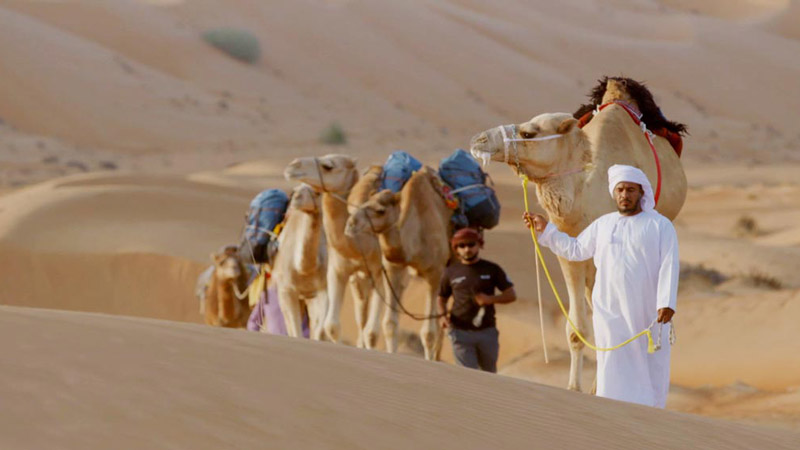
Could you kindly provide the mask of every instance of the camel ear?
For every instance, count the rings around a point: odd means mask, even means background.
[[[399,204],[400,202],[401,194],[399,191],[392,196],[392,199],[391,204]]]
[[[566,134],[570,132],[577,125],[578,121],[574,118],[567,118],[561,122],[556,130],[558,134]]]
[[[392,191],[388,189],[384,189],[377,194],[376,199],[380,204],[388,205],[393,203],[393,195],[394,195]]]
[[[348,157],[344,159],[346,168],[349,169],[353,168],[357,166],[357,158],[352,157]]]

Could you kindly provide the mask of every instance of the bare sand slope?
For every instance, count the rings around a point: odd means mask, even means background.
[[[362,351],[345,347],[178,323],[75,313],[0,307],[0,327],[7,357],[15,362],[0,373],[4,406],[0,423],[0,443],[8,448],[235,448],[477,448],[689,448],[794,448],[800,437],[797,433],[726,422],[625,404],[404,356]]]

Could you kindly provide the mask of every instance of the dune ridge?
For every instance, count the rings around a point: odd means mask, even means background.
[[[265,446],[407,448],[411,446],[450,448],[528,448],[532,445],[605,448],[685,448],[702,442],[703,448],[791,448],[800,438],[798,433],[738,424],[626,404],[412,358],[305,341],[182,324],[87,314],[0,307],[3,336],[19,342],[8,356],[21,362],[1,373],[3,397],[14,408],[4,408],[0,441],[15,448],[39,448],[56,444],[65,448],[86,445],[125,448],[187,446],[202,448]],[[32,435],[23,432],[33,420],[42,431]],[[70,353],[56,350],[61,345],[71,348]],[[459,415],[454,415],[451,405],[458,405]],[[482,425],[465,427],[464,422]]]

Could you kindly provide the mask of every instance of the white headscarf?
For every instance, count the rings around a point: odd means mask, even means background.
[[[640,202],[642,210],[647,211],[652,210],[655,206],[654,194],[650,183],[643,171],[635,167],[626,165],[613,165],[608,170],[609,193],[614,197],[614,190],[617,184],[621,182],[629,182],[639,184],[642,186],[644,193]]]

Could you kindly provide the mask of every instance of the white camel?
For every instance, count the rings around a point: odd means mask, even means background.
[[[357,346],[372,349],[377,344],[380,315],[385,301],[389,299],[384,292],[381,280],[381,254],[378,242],[374,235],[364,235],[353,238],[346,236],[344,232],[349,213],[349,208],[364,202],[377,190],[382,169],[378,166],[370,168],[360,179],[356,166],[356,160],[346,155],[328,155],[320,157],[309,157],[294,159],[285,170],[286,179],[304,182],[321,192],[323,223],[328,249],[327,283],[328,287],[328,308],[324,328],[330,340],[339,342],[341,335],[340,314],[346,285],[348,280],[356,303],[355,314],[359,332]],[[397,348],[397,329],[388,317],[382,322],[387,352],[395,352]],[[390,274],[395,279],[400,280],[395,287],[400,294],[404,289],[406,280],[403,274]]]
[[[478,134],[471,139],[471,153],[477,158],[485,158],[506,163],[522,175],[527,175],[536,186],[537,198],[552,222],[569,235],[575,236],[597,217],[616,210],[608,191],[607,170],[612,164],[625,164],[638,167],[646,173],[655,188],[658,181],[656,159],[641,129],[631,118],[622,105],[614,103],[605,108],[582,130],[571,114],[561,113],[542,114],[523,124],[496,127]],[[674,219],[680,210],[686,197],[687,183],[679,158],[665,138],[653,137],[660,165],[662,185],[657,210],[670,219]],[[594,283],[595,269],[591,261],[571,262],[559,258],[569,294],[569,316],[585,337],[589,325],[584,297],[591,306],[591,290]],[[571,362],[568,389],[581,391],[580,377],[583,360],[582,355],[583,345],[567,323],[567,334],[570,347]]]
[[[326,276],[327,260],[327,248],[324,235],[321,231],[322,225],[321,209],[319,205],[319,196],[310,185],[302,184],[294,188],[288,208],[285,223],[278,239],[278,251],[273,262],[273,270],[272,275],[277,287],[278,296],[288,335],[294,337],[302,337],[303,302],[308,313],[311,339],[320,340],[323,334],[323,324],[328,305]]]

